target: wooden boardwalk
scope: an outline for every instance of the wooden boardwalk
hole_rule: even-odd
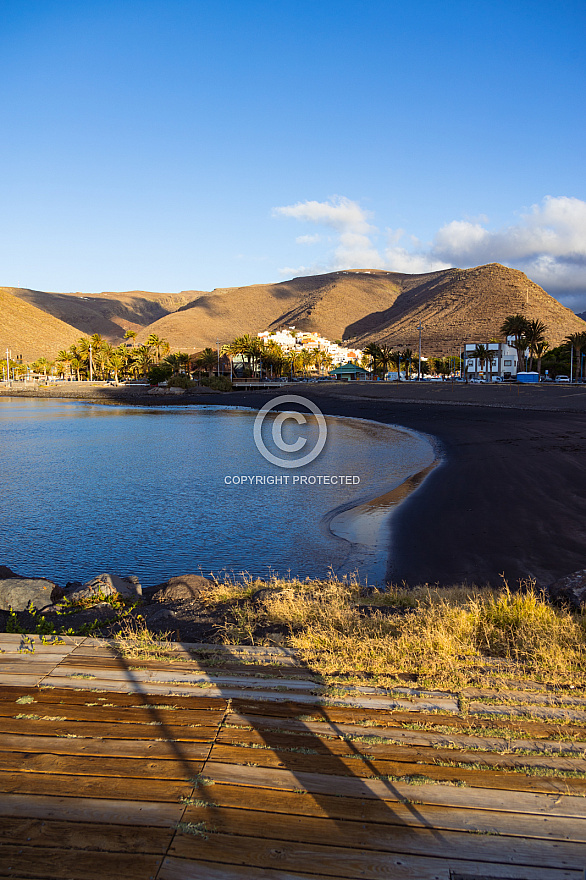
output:
[[[226,647],[209,657],[204,646],[177,646],[175,662],[121,659],[107,641],[69,637],[54,645],[43,644],[39,637],[1,634],[0,645],[0,877],[72,880],[261,880],[356,878],[399,880],[581,880],[586,872],[586,698],[557,695],[543,686],[511,685],[508,692],[469,689],[464,713],[456,696],[405,687],[390,691],[367,687],[331,692],[287,650]]]

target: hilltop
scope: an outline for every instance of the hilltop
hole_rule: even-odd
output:
[[[342,339],[359,347],[373,341],[414,348],[418,343],[417,324],[422,323],[425,353],[439,355],[456,351],[462,342],[487,340],[499,336],[499,329],[506,315],[519,312],[531,319],[541,319],[547,326],[550,345],[558,345],[568,333],[586,331],[585,322],[548,294],[523,273],[496,263],[471,269],[453,269],[414,275],[375,270],[350,270],[299,278],[275,284],[219,289],[201,296],[151,325],[138,336],[142,342],[151,331],[167,338],[173,346],[190,351],[244,334],[294,325],[299,331],[314,331],[331,339]]]
[[[60,349],[66,349],[78,340],[80,334],[75,328],[12,294],[5,288],[0,288],[0,357],[4,356],[7,349],[11,349],[13,359],[18,355],[22,355],[25,362],[34,360],[42,355],[51,361]]]
[[[127,329],[138,331],[192,300],[199,292],[194,290],[177,293],[162,293],[142,291],[87,293],[61,293],[41,291],[23,288],[0,288],[4,291],[71,326],[79,331],[76,337],[98,333],[113,344],[122,340]]]
[[[457,352],[461,343],[487,340],[497,336],[505,316],[518,312],[547,324],[549,345],[556,346],[570,333],[586,331],[586,323],[520,272],[495,263],[470,269],[451,269],[415,275],[376,270],[349,270],[296,278],[284,282],[214,290],[161,293],[141,291],[90,293],[54,293],[16,288],[0,288],[2,296],[11,302],[11,324],[3,326],[0,342],[30,359],[44,354],[49,358],[84,334],[99,333],[112,343],[120,342],[126,330],[137,331],[137,343],[142,343],[152,332],[168,340],[173,350],[193,351],[229,341],[240,335],[292,326],[301,331],[314,331],[332,340],[339,339],[361,348],[371,340],[397,347],[418,347],[417,324],[421,323],[424,353],[438,355]]]

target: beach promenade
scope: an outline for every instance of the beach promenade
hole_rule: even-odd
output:
[[[586,863],[586,699],[565,687],[498,679],[498,687],[469,688],[458,694],[426,690],[414,682],[388,689],[349,685],[330,689],[288,649],[170,643],[154,658],[127,655],[122,644],[81,637],[42,640],[39,636],[1,634],[0,643],[0,876],[33,880],[196,880],[338,880],[465,880],[485,878],[516,880],[583,880]]]

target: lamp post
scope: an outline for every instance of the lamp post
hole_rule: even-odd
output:
[[[419,330],[419,350],[418,373],[418,381],[421,381],[421,370],[422,348],[422,339],[421,335],[422,331],[422,325],[420,320],[417,330]]]
[[[7,347],[6,354],[6,362],[7,366],[6,375],[6,386],[10,388],[10,352],[8,348]]]
[[[93,359],[92,355],[93,349],[92,350],[92,345],[90,342],[89,349],[89,370],[90,374],[89,381],[92,382],[93,380]]]

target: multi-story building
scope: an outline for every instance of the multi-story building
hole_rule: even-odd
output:
[[[511,344],[511,338],[507,342],[483,343],[488,350],[493,356],[492,364],[488,359],[483,365],[479,358],[472,357],[478,343],[467,343],[464,347],[464,368],[468,378],[481,378],[491,381],[498,377],[505,379],[514,378],[520,370],[518,363],[519,356],[517,351]]]

